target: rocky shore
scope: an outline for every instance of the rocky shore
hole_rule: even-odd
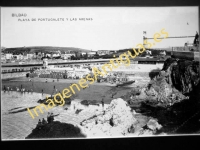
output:
[[[103,110],[99,110],[103,106],[98,102],[94,102],[87,100],[82,101],[82,105],[97,105],[93,107],[98,109],[93,116],[82,121],[79,126],[80,132],[87,137],[101,137],[136,136],[156,135],[177,134],[196,134],[200,132],[200,91],[199,62],[184,60],[179,60],[172,58],[170,58],[165,61],[163,68],[159,73],[152,77],[151,81],[146,86],[140,87],[140,86],[133,88],[122,97],[113,99],[110,104],[106,105]],[[90,111],[90,107],[83,107],[79,109],[79,106],[76,106],[76,112],[79,110]],[[51,130],[52,134],[58,135],[56,130]],[[60,126],[64,131],[64,126]]]

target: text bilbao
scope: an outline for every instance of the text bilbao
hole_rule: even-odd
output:
[[[132,49],[127,51],[118,56],[120,57],[114,59],[110,59],[109,63],[107,63],[101,66],[101,72],[98,68],[94,67],[92,69],[93,75],[89,74],[86,75],[86,79],[81,78],[78,83],[78,84],[75,83],[71,85],[67,88],[63,89],[62,93],[58,93],[54,95],[54,99],[51,99],[47,97],[46,103],[48,103],[48,106],[41,104],[37,106],[33,109],[36,115],[37,116],[38,116],[37,109],[40,110],[41,113],[43,113],[41,106],[42,106],[47,110],[56,106],[54,102],[58,103],[61,107],[62,106],[66,103],[65,102],[64,98],[69,98],[74,94],[76,93],[74,89],[76,88],[77,91],[80,91],[81,87],[83,89],[88,87],[89,85],[94,83],[99,75],[103,76],[106,75],[108,70],[111,71],[114,69],[115,69],[122,65],[122,64],[126,66],[130,66],[130,58],[134,58],[140,54],[141,54],[146,50],[143,45],[144,44],[139,44],[135,47],[139,47],[137,49],[133,48]],[[156,39],[159,38],[160,38],[161,34],[166,35],[163,37],[166,38],[168,37],[168,33],[163,30],[165,29],[161,29],[161,33],[162,34],[156,33],[154,35],[154,39],[156,42],[160,42],[161,40]],[[29,108],[27,108],[28,111],[33,119],[34,119],[34,115],[31,112]],[[151,43],[147,43],[147,41],[145,41],[149,46],[150,47],[152,46]]]

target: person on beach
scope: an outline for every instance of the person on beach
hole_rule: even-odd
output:
[[[101,104],[102,102],[102,107],[104,110],[104,98],[102,98]]]
[[[43,94],[43,88],[42,90],[42,96]]]
[[[6,88],[4,84],[4,94],[6,92]]]
[[[47,83],[47,78],[45,82]]]
[[[47,117],[47,122],[50,123],[51,122],[50,117],[51,115],[49,111]]]
[[[43,117],[42,122],[43,125],[47,124],[47,122]]]
[[[39,119],[36,129],[39,129],[39,131],[42,127],[42,123],[40,119]]]
[[[95,121],[96,126],[98,123],[98,118],[96,116]]]
[[[54,117],[59,115],[60,114],[54,115],[53,116],[53,112],[52,114],[51,112],[50,119],[52,123],[54,121]]]
[[[19,91],[19,89],[20,88],[16,87],[16,91]]]
[[[54,117],[59,115],[60,114],[54,115],[53,114],[53,113],[48,112],[48,114],[47,119],[48,123],[52,123],[54,121]]]

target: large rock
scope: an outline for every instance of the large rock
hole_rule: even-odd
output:
[[[163,68],[158,75],[151,80],[147,86],[140,89],[140,93],[136,95],[135,92],[131,92],[133,96],[131,100],[129,100],[129,104],[134,104],[135,101],[147,101],[151,103],[156,106],[157,105],[162,107],[171,106],[176,103],[188,98],[187,96],[191,95],[190,93],[196,88],[200,80],[199,75],[199,62],[192,61],[186,60],[180,60],[172,58],[170,58],[165,61]]]
[[[126,135],[132,126],[137,123],[137,121],[134,117],[134,112],[132,112],[130,107],[127,104],[127,102],[120,98],[112,100],[110,104],[105,111],[105,113],[100,114],[102,115],[97,116],[94,118],[83,122],[83,126],[82,128],[84,133],[86,133],[88,137],[99,137],[104,136],[102,137],[111,136],[122,136]]]
[[[172,85],[179,90],[184,94],[189,94],[198,84],[200,79],[199,76],[199,62],[187,60],[182,59],[178,60],[171,58],[170,58],[165,61],[162,71],[163,69],[167,74],[168,72],[168,82],[171,82]]]
[[[30,139],[47,138],[83,138],[86,136],[82,134],[80,129],[71,124],[63,123],[62,123],[58,121],[54,121],[56,122],[51,122],[53,123],[43,125],[41,128],[36,128],[32,130],[32,133],[27,136],[26,139]]]

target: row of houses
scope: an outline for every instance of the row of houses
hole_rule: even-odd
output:
[[[45,51],[45,53],[41,52],[38,51],[34,52],[13,53],[11,52],[1,53],[1,59],[2,61],[13,60],[21,60],[36,59],[40,59],[44,57],[54,58],[59,57],[66,60],[67,59],[71,59],[72,56],[77,57],[84,57],[86,56],[88,58],[92,57],[96,55],[100,55],[98,56],[105,55],[114,53],[117,51],[105,50],[91,51],[85,52],[79,51],[81,52],[73,51],[69,51],[62,53],[58,50],[56,51],[52,51],[53,50],[49,51]]]

